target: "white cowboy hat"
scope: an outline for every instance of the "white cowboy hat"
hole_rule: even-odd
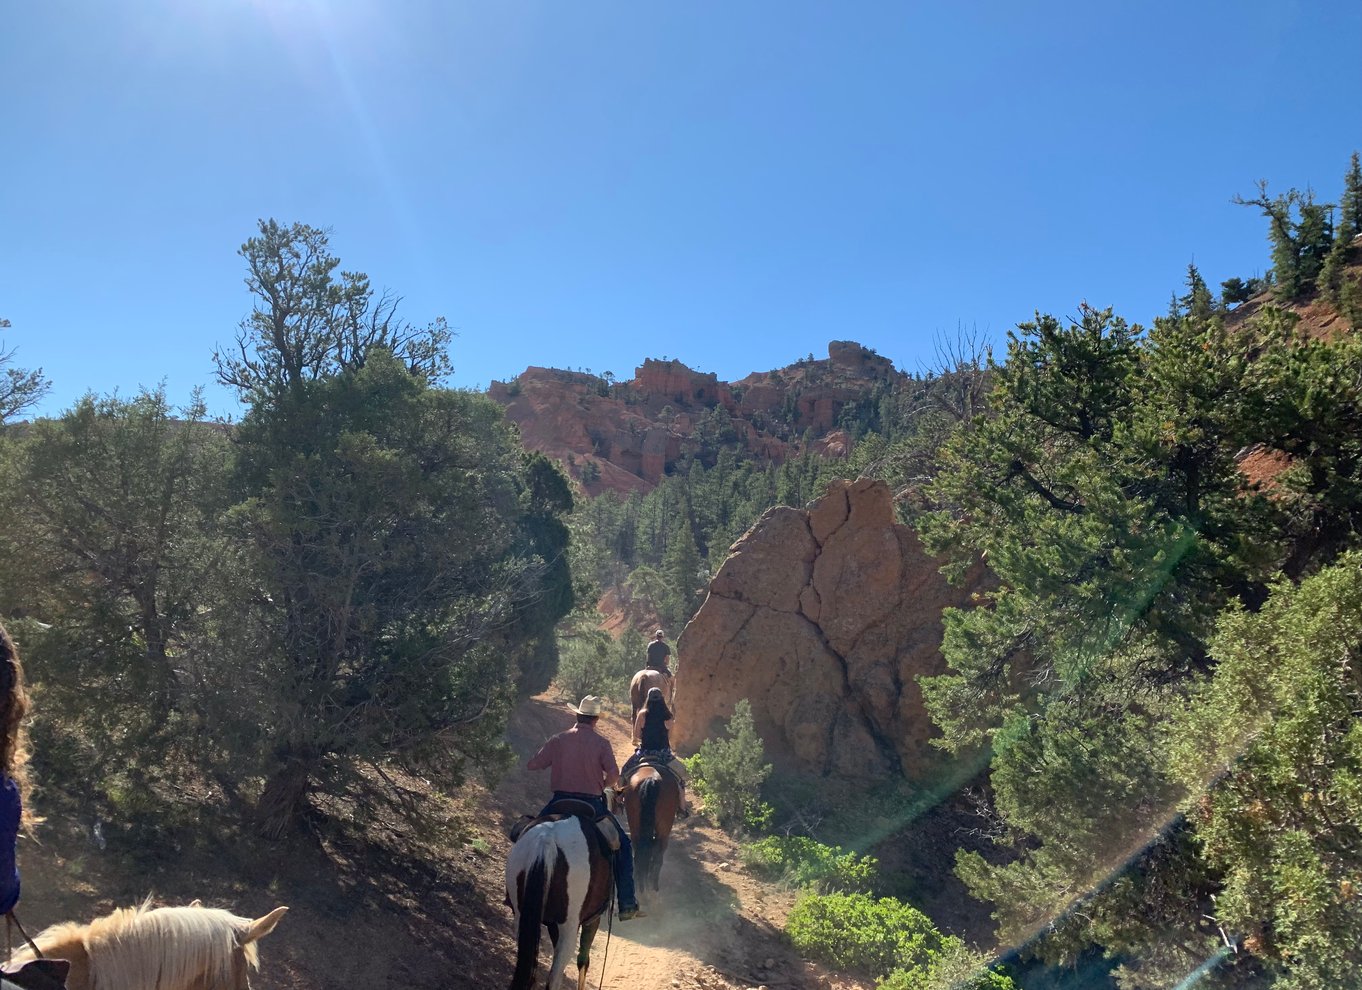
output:
[[[662,637],[665,635],[663,630],[659,629],[654,633],[655,637]]]
[[[589,695],[582,698],[579,706],[573,706],[569,703],[568,707],[575,713],[582,716],[599,717],[602,712],[602,699],[596,696]]]

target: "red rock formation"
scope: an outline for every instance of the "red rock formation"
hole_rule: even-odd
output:
[[[630,381],[614,384],[590,374],[531,367],[510,383],[492,382],[488,395],[505,406],[508,418],[519,426],[525,446],[561,461],[591,496],[607,490],[622,493],[651,490],[683,454],[700,449],[696,431],[707,416],[727,414],[746,455],[779,463],[798,449],[807,430],[826,437],[812,448],[825,456],[847,456],[850,441],[846,434],[832,434],[842,409],[897,375],[889,361],[853,342],[833,341],[826,361],[804,361],[785,369],[752,375],[732,387],[713,374],[694,371],[678,361],[645,360]]]
[[[807,511],[782,507],[770,510],[735,545],[711,583],[707,599],[678,642],[677,746],[689,751],[721,727],[738,700],[748,698],[771,761],[798,772],[867,781],[893,773],[916,774],[926,764],[931,728],[916,677],[943,672],[941,611],[947,606],[966,604],[983,577],[981,567],[962,588],[949,587],[910,529],[895,522],[891,491],[880,481],[835,482]]]

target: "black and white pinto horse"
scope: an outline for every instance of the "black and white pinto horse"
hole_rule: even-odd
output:
[[[613,879],[611,849],[591,819],[566,815],[539,821],[526,828],[512,847],[505,867],[507,899],[514,912],[517,930],[517,959],[510,990],[531,990],[537,966],[541,927],[547,927],[554,950],[546,989],[558,989],[569,957],[577,949],[578,989],[585,990],[591,945],[610,900]]]

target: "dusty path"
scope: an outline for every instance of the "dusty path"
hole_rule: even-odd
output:
[[[834,977],[798,958],[780,932],[795,895],[755,881],[740,866],[739,851],[733,840],[697,815],[675,828],[662,871],[662,890],[656,901],[645,904],[649,917],[615,925],[607,946],[604,928],[595,942],[590,984],[596,986],[604,967],[604,990],[695,988],[719,990],[765,986],[771,988],[858,988],[863,985]],[[524,811],[537,810],[548,796],[547,774],[523,770],[524,762],[547,737],[569,726],[574,718],[566,706],[547,694],[527,701],[518,708],[508,728],[508,737],[520,761],[491,794],[491,803],[507,824]],[[610,713],[602,717],[598,729],[611,742],[620,761],[631,751],[627,718]]]

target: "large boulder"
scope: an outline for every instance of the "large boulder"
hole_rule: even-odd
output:
[[[864,480],[831,484],[827,493],[804,510],[782,507],[770,510],[736,544],[712,581],[705,603],[678,640],[677,720],[672,739],[682,751],[692,751],[731,717],[736,701],[747,698],[770,759],[785,770],[864,781],[895,774],[916,775],[928,766],[932,731],[916,678],[945,670],[940,651],[943,608],[967,604],[984,579],[983,567],[975,567],[961,587],[951,587],[939,573],[939,562],[925,554],[912,530],[895,522],[892,494],[883,482]]]

